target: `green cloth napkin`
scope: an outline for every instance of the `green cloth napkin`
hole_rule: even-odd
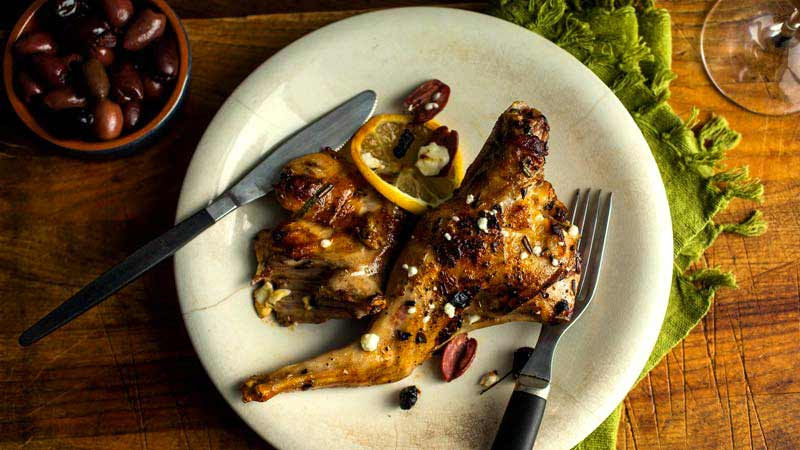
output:
[[[731,232],[752,236],[764,233],[767,227],[759,211],[754,211],[741,223],[718,224],[713,221],[715,215],[726,208],[732,199],[739,198],[761,202],[764,189],[760,181],[749,178],[747,167],[724,169],[720,164],[726,151],[738,144],[741,135],[730,129],[722,117],[714,117],[701,126],[696,108],[685,122],[666,104],[670,94],[669,84],[676,76],[671,70],[671,31],[668,11],[654,7],[653,0],[634,1],[616,0],[489,0],[492,14],[522,26],[547,38],[580,60],[611,88],[632,115],[647,141],[661,173],[671,210],[675,256],[672,288],[665,319],[658,339],[642,374],[646,374],[694,327],[707,312],[716,290],[721,287],[736,287],[733,275],[718,268],[691,269],[721,232]],[[590,435],[576,449],[615,449],[621,409],[621,405]]]

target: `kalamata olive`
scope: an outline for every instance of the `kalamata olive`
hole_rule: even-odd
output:
[[[57,45],[52,35],[47,32],[42,31],[40,32],[32,33],[24,36],[15,42],[14,48],[17,54],[22,56],[42,53],[52,55],[57,53]]]
[[[445,346],[441,362],[441,369],[444,379],[448,382],[462,375],[468,369],[475,357],[477,346],[477,339],[469,338],[466,334],[462,333],[457,335]]]
[[[54,90],[47,93],[43,99],[43,103],[52,110],[57,111],[64,109],[72,108],[85,107],[87,103],[86,97],[77,93],[74,89],[70,87],[63,88]]]
[[[109,94],[110,84],[104,65],[98,59],[88,59],[83,66],[83,73],[89,94],[96,98],[100,99],[104,98]]]
[[[17,87],[20,95],[26,103],[30,103],[33,98],[43,93],[44,89],[42,85],[25,71],[21,71],[16,74]]]
[[[44,81],[48,85],[52,87],[57,88],[65,86],[68,72],[68,65],[63,58],[51,55],[42,54],[38,54],[33,56],[31,60],[34,68],[40,79]]]
[[[91,15],[77,19],[74,24],[70,26],[66,33],[75,46],[86,45],[93,45],[97,46],[114,47],[109,45],[100,45],[99,41],[105,36],[109,35],[110,26],[106,20],[96,15]]]
[[[108,67],[112,65],[114,61],[114,51],[110,48],[104,47],[90,46],[87,52],[90,58],[94,58],[101,62],[104,66]]]
[[[144,73],[141,77],[142,83],[144,90],[144,96],[145,100],[149,101],[153,101],[158,100],[163,96],[164,92],[164,85],[162,82],[155,79]]]
[[[93,125],[95,120],[94,115],[88,109],[81,108],[74,110],[74,121],[77,126],[83,130],[86,131],[90,130]]]
[[[126,50],[133,51],[137,51],[142,49],[160,37],[164,33],[166,26],[166,16],[151,9],[145,9],[139,15],[133,23],[128,29],[124,37],[123,45]]]
[[[422,392],[414,385],[402,389],[399,394],[399,400],[401,409],[406,410],[410,409],[417,403],[419,396]]]
[[[72,53],[68,54],[63,57],[63,61],[68,65],[70,69],[74,67],[71,66],[79,64],[83,61],[83,57],[81,54],[75,53]]]
[[[79,3],[78,0],[51,0],[52,10],[55,15],[60,18],[68,18],[74,15],[78,10]]]
[[[99,47],[112,48],[116,47],[117,43],[117,39],[116,35],[109,31],[110,32],[103,33],[95,42],[95,46]]]
[[[155,67],[161,76],[169,80],[178,74],[179,60],[178,49],[175,40],[170,37],[166,37],[156,42],[154,53]]]
[[[109,140],[117,138],[121,134],[123,127],[123,116],[122,111],[119,105],[108,99],[103,99],[98,102],[94,111],[94,128],[95,136],[101,140]]]
[[[125,130],[131,130],[136,127],[139,121],[141,114],[141,106],[137,101],[132,101],[125,104],[123,108],[123,124]]]
[[[125,62],[111,75],[111,82],[115,99],[123,103],[133,100],[142,100],[144,96],[142,83],[138,74],[130,62]]]
[[[126,24],[133,14],[134,10],[133,3],[129,0],[100,0],[101,5],[112,25],[118,28]]]

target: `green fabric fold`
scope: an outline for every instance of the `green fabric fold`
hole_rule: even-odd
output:
[[[736,288],[733,273],[714,267],[696,267],[704,252],[723,231],[754,237],[766,231],[766,224],[760,212],[754,211],[740,223],[717,224],[713,218],[736,198],[761,202],[764,187],[759,180],[750,178],[747,167],[723,168],[722,163],[725,153],[739,143],[741,136],[730,128],[724,118],[714,117],[702,124],[698,122],[699,112],[695,109],[686,120],[681,119],[669,105],[669,84],[676,76],[671,70],[671,24],[668,11],[655,7],[652,0],[490,0],[490,13],[542,35],[575,56],[609,86],[629,111],[645,137],[660,171],[671,209],[675,257],[672,287],[665,319],[658,339],[642,374],[642,378],[678,343],[691,331],[708,311],[716,291],[723,287]],[[590,435],[576,449],[615,449],[621,410],[621,405]]]

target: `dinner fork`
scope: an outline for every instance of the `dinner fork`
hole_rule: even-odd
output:
[[[515,388],[508,404],[491,450],[530,450],[534,444],[543,416],[550,388],[552,360],[557,345],[561,337],[580,317],[592,301],[599,277],[612,206],[613,194],[609,192],[605,194],[600,190],[577,190],[573,202],[571,222],[581,230],[581,237],[578,244],[578,273],[582,271],[571,321],[564,323],[542,326],[534,352],[519,373]]]

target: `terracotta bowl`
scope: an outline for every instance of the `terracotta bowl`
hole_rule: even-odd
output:
[[[180,108],[188,90],[191,68],[191,51],[187,34],[179,18],[170,6],[163,0],[148,0],[148,2],[166,15],[170,26],[174,31],[180,55],[180,66],[173,91],[159,113],[146,124],[131,133],[123,135],[116,139],[107,141],[86,141],[74,139],[63,139],[53,135],[40,124],[23,101],[18,97],[14,84],[15,67],[14,69],[13,47],[18,38],[25,32],[35,14],[48,0],[35,0],[25,12],[16,24],[8,37],[3,58],[3,78],[6,92],[10,102],[19,117],[35,134],[59,148],[86,155],[95,155],[128,152],[147,143],[162,132]]]

